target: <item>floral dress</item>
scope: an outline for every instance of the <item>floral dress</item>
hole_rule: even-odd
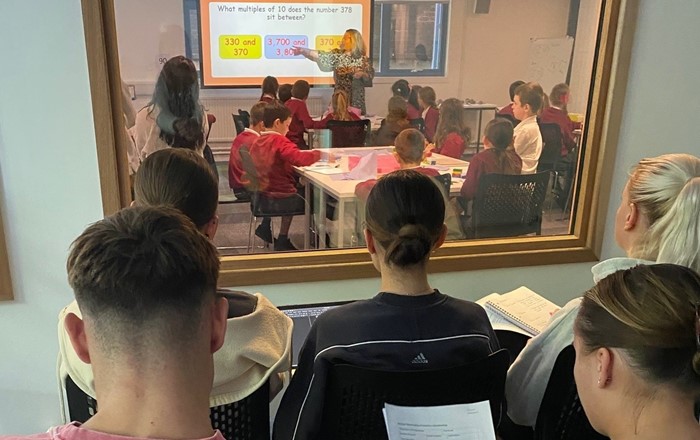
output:
[[[317,64],[322,71],[328,72],[333,71],[334,73],[335,89],[345,91],[349,97],[351,106],[361,109],[363,115],[366,114],[365,97],[365,92],[364,88],[371,85],[371,81],[374,76],[374,70],[370,62],[366,56],[356,57],[337,49],[332,51],[319,51]],[[354,73],[359,68],[368,75],[368,78],[354,78]]]

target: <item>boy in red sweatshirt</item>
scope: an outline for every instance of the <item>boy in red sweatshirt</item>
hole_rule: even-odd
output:
[[[229,185],[237,199],[242,200],[250,200],[250,194],[247,189],[248,182],[244,177],[244,172],[242,162],[240,155],[240,149],[243,147],[249,148],[259,137],[264,128],[263,116],[265,106],[268,104],[262,101],[255,104],[250,111],[250,128],[245,128],[245,130],[236,136],[231,146],[228,171]]]
[[[297,80],[292,87],[292,98],[285,102],[291,113],[291,122],[289,126],[289,130],[286,136],[300,148],[298,149],[306,150],[309,148],[304,138],[304,134],[307,130],[317,128],[325,128],[327,121],[314,121],[309,114],[306,103],[310,90],[310,86],[308,82],[304,80]]]
[[[290,110],[284,105],[279,103],[265,105],[263,117],[264,129],[261,135],[252,145],[249,151],[257,171],[261,194],[260,203],[266,203],[266,211],[281,211],[304,210],[305,200],[298,193],[293,167],[310,165],[319,160],[321,154],[319,150],[300,151],[296,145],[286,137],[292,119]],[[297,250],[288,238],[288,233],[293,216],[282,216],[279,236],[274,242],[274,250]],[[269,218],[265,218],[261,224],[256,230],[256,235],[267,242],[272,242],[272,234]]]

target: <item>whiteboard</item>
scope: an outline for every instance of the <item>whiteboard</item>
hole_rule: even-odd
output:
[[[530,43],[527,80],[540,83],[546,94],[550,91],[554,85],[565,82],[571,61],[573,44],[574,40],[571,36],[559,38],[531,38]]]

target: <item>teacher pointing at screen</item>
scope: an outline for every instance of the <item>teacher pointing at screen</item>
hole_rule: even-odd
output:
[[[341,48],[330,51],[322,51],[299,47],[294,47],[294,55],[300,54],[309,59],[316,62],[321,70],[327,72],[334,71],[335,90],[343,90],[348,94],[352,106],[360,109],[363,115],[366,114],[365,97],[365,87],[371,87],[374,74],[374,70],[368,58],[365,44],[360,32],[354,29],[348,29],[343,36]]]

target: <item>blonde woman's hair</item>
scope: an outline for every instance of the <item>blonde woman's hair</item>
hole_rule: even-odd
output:
[[[363,56],[366,56],[367,52],[366,46],[364,42],[363,38],[361,34],[357,29],[346,29],[346,33],[349,33],[352,41],[352,48],[351,53],[354,58],[359,58]]]
[[[333,119],[343,121],[348,121],[352,120],[351,116],[348,110],[348,98],[347,93],[341,90],[336,90],[332,96],[331,103],[333,110]]]
[[[679,264],[700,272],[700,158],[687,154],[667,154],[660,156],[641,160],[632,170],[628,184],[630,202],[635,204],[648,221],[650,227],[630,251],[632,257],[654,260],[658,262]]]

